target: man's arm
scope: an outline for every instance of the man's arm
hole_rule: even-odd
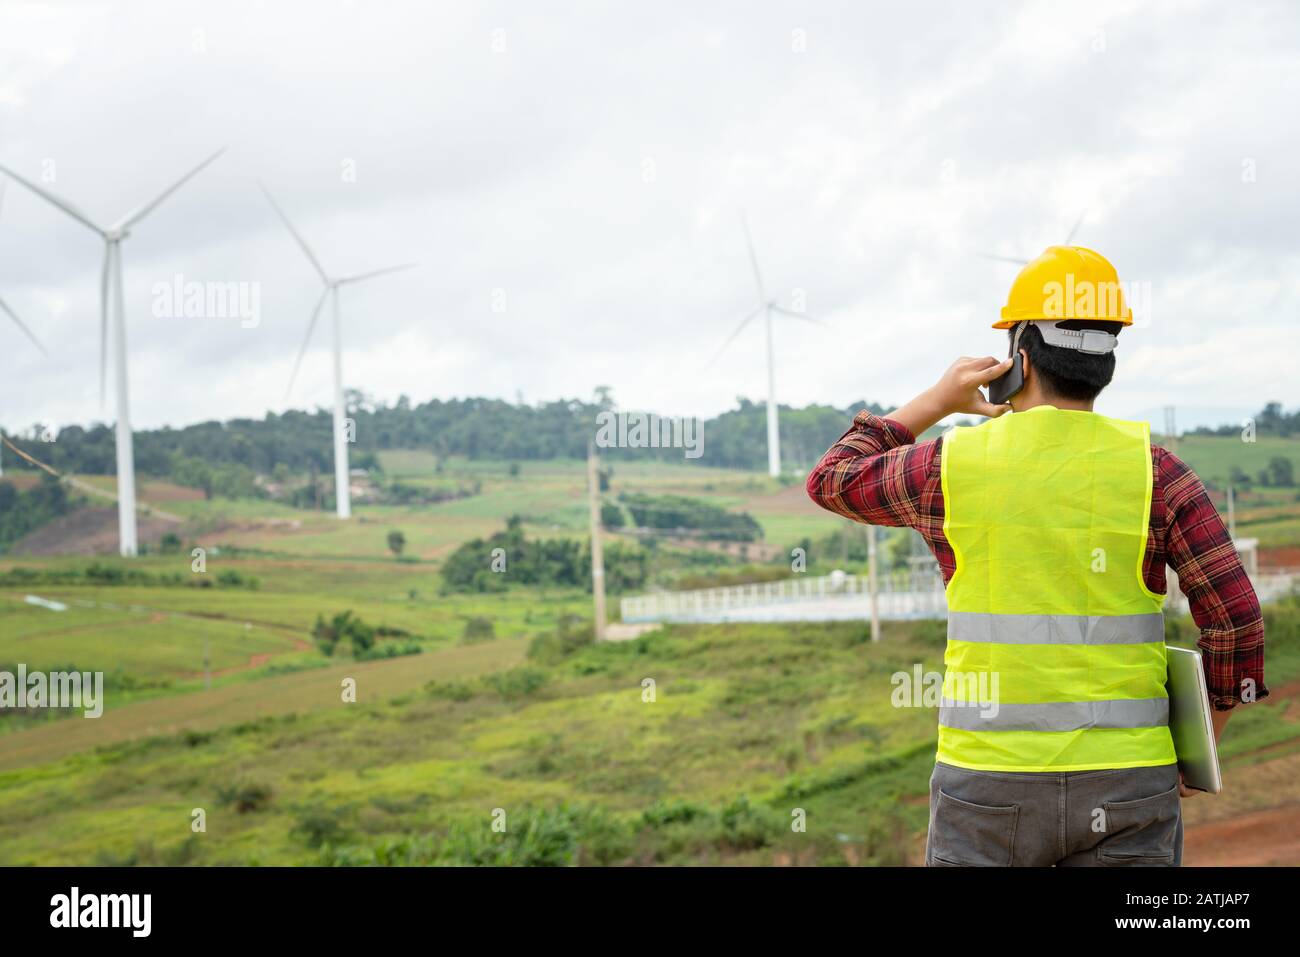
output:
[[[915,444],[915,437],[948,415],[963,412],[997,416],[1009,407],[989,404],[979,392],[979,386],[1004,373],[1011,360],[981,359],[961,358],[950,367],[938,383],[883,419],[865,411],[856,416],[853,427],[829,450],[809,475],[805,488],[811,499],[822,507],[854,520],[874,525],[916,527],[934,547],[937,532],[923,498],[936,481],[931,467],[938,456],[938,440]]]
[[[895,420],[879,417],[865,410],[855,417],[852,427],[830,448],[810,473],[806,482],[807,495],[818,505],[854,521],[883,526],[916,526],[923,491],[930,476],[936,441],[916,445],[913,434]]]
[[[1264,684],[1264,628],[1258,598],[1229,534],[1200,480],[1188,466],[1166,450],[1159,450],[1166,512],[1166,561],[1174,570],[1200,633],[1198,644],[1204,660],[1208,693],[1215,710],[1215,731],[1220,732],[1232,707],[1258,700],[1269,694]]]

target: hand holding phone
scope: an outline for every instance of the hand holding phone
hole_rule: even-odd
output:
[[[990,382],[988,388],[989,401],[996,405],[1006,404],[1008,400],[1022,389],[1024,384],[1023,367],[1023,356],[1016,351],[1011,367],[1002,375]]]

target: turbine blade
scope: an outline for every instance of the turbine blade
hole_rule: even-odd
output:
[[[412,268],[418,264],[415,263],[406,263],[398,265],[384,268],[348,277],[338,280],[339,285],[354,283],[388,273]]]
[[[708,365],[713,365],[726,349],[737,337],[749,322],[764,312],[766,306],[760,306],[744,318],[719,349],[709,361]]]
[[[102,236],[106,232],[85,214],[72,204],[19,175],[0,163],[0,170],[36,194]]]
[[[28,327],[2,298],[0,298],[0,310],[7,314],[11,319],[44,356],[48,358],[48,353],[44,347]]]
[[[760,301],[765,301],[766,298],[756,255],[746,218],[742,212],[742,225],[744,230],[749,256],[753,270],[759,294]]]
[[[1066,237],[1064,245],[1071,245],[1074,238],[1083,223],[1087,214],[1086,210],[1080,214],[1078,219],[1070,230]]]
[[[324,282],[328,284],[330,280],[320,263],[303,238],[294,227],[286,215],[271,195],[264,185],[259,184],[262,191],[311,263]]]
[[[301,347],[294,366],[286,393],[286,399],[289,397],[301,363],[323,305],[332,290],[328,285],[319,300],[313,312]]]
[[[781,314],[790,317],[810,322],[826,328],[830,328],[829,324],[820,319],[807,314],[798,312],[785,308],[773,303],[771,307],[773,311]]]
[[[110,277],[111,259],[113,252],[112,245],[106,242],[101,278],[101,313],[100,336],[100,371],[99,380],[101,410],[105,404],[108,322],[109,301],[110,293]]]
[[[141,220],[168,198],[187,182],[212,163],[227,150],[223,147],[210,156],[167,189],[152,201],[138,208],[121,219],[113,226],[113,230],[125,230]]]
[[[976,255],[992,260],[997,261],[1007,262],[1021,266],[1027,265],[1030,260],[1026,258],[1019,258],[980,251],[976,251]]]

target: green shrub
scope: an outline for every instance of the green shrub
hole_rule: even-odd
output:
[[[274,791],[269,784],[255,781],[237,781],[231,784],[219,786],[217,790],[218,803],[223,806],[232,805],[238,813],[242,814],[261,810],[269,804]]]
[[[481,679],[484,685],[495,691],[504,699],[513,700],[530,696],[546,684],[548,677],[544,671],[526,667],[521,667],[486,675]]]
[[[319,848],[327,844],[338,844],[348,836],[349,830],[346,822],[350,816],[350,808],[332,807],[319,801],[301,805],[294,809],[295,824],[290,830],[291,836],[298,838],[312,848]]]
[[[748,798],[742,795],[723,808],[720,814],[723,842],[735,850],[748,850],[765,847],[784,831],[784,822],[769,808],[751,805]]]
[[[483,616],[473,616],[466,620],[462,635],[462,642],[467,644],[488,641],[495,638],[495,630],[493,620]]]

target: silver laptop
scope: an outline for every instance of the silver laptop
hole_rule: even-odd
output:
[[[1179,768],[1188,787],[1216,794],[1223,789],[1208,695],[1201,655],[1199,651],[1166,645],[1168,668],[1167,688],[1170,701],[1170,727]]]

